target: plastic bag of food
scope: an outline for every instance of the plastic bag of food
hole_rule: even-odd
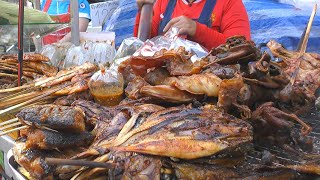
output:
[[[138,50],[134,53],[134,56],[140,56],[138,55],[148,56],[152,56],[157,52],[161,51],[163,49],[169,50],[172,49],[177,49],[182,46],[186,48],[186,50],[193,54],[192,58],[191,59],[193,62],[207,55],[208,54],[208,50],[199,44],[195,42],[190,41],[178,36],[178,29],[176,28],[172,28],[163,36],[157,36],[151,39],[146,41],[144,45]]]
[[[64,61],[65,58],[69,48],[70,48],[75,45],[69,42],[65,42],[63,43],[58,43],[50,44],[43,46],[43,47],[40,52],[42,55],[47,56],[50,60],[50,64],[56,67],[60,67],[59,68],[63,67]]]
[[[66,58],[65,57],[63,68],[66,68],[74,66],[80,65],[86,62],[90,62],[99,65],[97,64],[102,64],[106,65],[111,63],[113,61],[116,52],[114,47],[112,47],[109,43],[89,42],[85,42],[80,44],[80,46],[75,46],[70,48],[67,53]]]
[[[113,62],[111,65],[110,69],[117,70],[119,65],[124,61],[128,59],[131,56],[140,48],[145,44],[139,39],[135,37],[131,37],[126,39],[121,43],[121,44],[116,54]]]
[[[100,64],[100,70],[93,75],[90,80],[88,84],[89,86],[90,92],[94,98],[95,102],[105,106],[113,106],[119,104],[122,99],[123,99],[124,89],[124,80],[122,75],[116,71],[112,70],[106,70],[104,66]]]

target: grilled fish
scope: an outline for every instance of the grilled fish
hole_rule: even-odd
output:
[[[68,133],[57,132],[43,129],[36,129],[30,128],[28,129],[20,132],[20,134],[24,137],[26,137],[26,148],[42,149],[51,150],[49,149],[64,148],[76,146],[83,146],[87,145],[91,143],[94,137],[89,132],[85,132],[80,134]]]
[[[252,141],[252,127],[248,122],[238,119],[230,115],[221,112],[212,106],[208,106],[201,108],[189,108],[183,106],[169,112],[164,110],[151,115],[147,119],[141,126],[128,132],[126,136],[120,139],[123,141],[126,140],[120,147],[113,147],[117,150],[128,151],[155,155],[172,157],[184,159],[194,159],[213,155],[229,148],[234,148]],[[119,139],[118,144],[121,142]]]
[[[79,108],[75,107],[62,106],[52,105],[39,105],[37,106],[33,106],[25,108],[18,113],[17,116],[21,122],[28,125],[45,126],[55,130],[70,132],[74,132],[77,133],[85,131],[85,121],[84,119],[85,115],[83,111]]]

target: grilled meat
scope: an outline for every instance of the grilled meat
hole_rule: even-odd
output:
[[[68,133],[58,132],[42,129],[34,129],[30,128],[21,132],[21,136],[26,137],[26,148],[40,149],[44,149],[48,150],[58,148],[66,148],[76,146],[85,146],[91,143],[94,137],[88,132],[84,132],[80,134]]]
[[[33,106],[25,108],[18,113],[17,116],[22,123],[30,125],[45,126],[55,130],[63,131],[68,132],[73,132],[77,133],[85,131],[85,122],[84,118],[85,114],[80,108],[74,107],[63,106],[51,105],[40,105],[38,106]]]
[[[203,69],[203,73],[211,73],[217,76],[222,79],[229,79],[233,78],[236,73],[239,72],[240,72],[240,66],[238,65],[221,65],[217,63],[215,63],[208,66],[204,71]]]
[[[44,160],[44,157],[53,157],[57,154],[53,154],[55,153],[49,151],[49,152],[32,149],[26,149],[25,143],[17,141],[14,146],[12,151],[15,159],[19,165],[20,165],[24,168],[29,172],[31,176],[37,179],[43,179],[47,178],[48,179],[52,179],[53,177],[53,167],[49,166]]]
[[[33,54],[24,54],[23,57],[23,61],[30,61],[39,62],[37,61],[44,62],[49,62],[50,60],[49,58],[41,54],[37,54],[35,53]],[[1,58],[2,60],[7,59],[17,60],[18,59],[18,55],[16,54],[9,54],[7,55],[2,55]]]
[[[138,76],[131,81],[129,83],[125,90],[125,93],[128,98],[133,99],[138,99],[144,96],[140,93],[141,88],[145,86],[149,85],[142,77]]]
[[[180,76],[176,78],[171,83],[176,87],[181,90],[186,91],[192,94],[204,94],[208,96],[213,96],[217,97],[221,81],[221,79],[215,75],[210,73],[207,73],[203,74],[197,74],[189,76]]]
[[[124,164],[124,168],[125,170],[121,179],[126,180],[139,180],[146,179],[144,180],[153,179],[160,179],[161,160],[159,158],[143,156],[144,155],[134,155],[136,156],[128,157],[126,160]]]
[[[244,143],[249,143],[252,139],[252,127],[246,122],[229,115],[222,113],[211,106],[208,106],[203,108],[186,108],[182,107],[159,111],[149,116],[145,122],[139,127],[128,132],[119,142],[128,139],[122,146],[115,149],[149,154],[187,159],[193,159],[212,155],[226,149],[236,147]]]
[[[157,68],[154,70],[147,73],[144,78],[146,82],[147,82],[151,85],[161,85],[165,84],[162,82],[170,75],[167,69],[163,67],[159,68]]]
[[[30,173],[31,177],[38,179],[51,179],[56,178],[58,174],[65,173],[69,173],[79,169],[79,167],[71,166],[51,166],[46,163],[45,158],[49,157],[54,158],[60,158],[67,159],[80,152],[84,150],[75,146],[70,150],[67,149],[62,151],[48,150],[42,150],[32,149],[26,148],[25,139],[21,138],[17,140],[12,150],[15,159],[17,163]]]
[[[57,98],[54,102],[53,104],[63,106],[71,106],[71,104],[75,102],[77,100],[84,100],[88,101],[93,100],[93,98],[90,92],[88,91],[84,91],[82,92],[76,93],[61,97]]]
[[[56,75],[58,71],[58,68],[57,68],[53,66],[51,66],[47,64],[39,62],[29,62],[25,64],[27,65],[26,66],[36,70],[36,71],[40,72],[45,75],[49,77],[52,76]]]
[[[171,76],[184,75],[189,75],[201,73],[200,72],[203,65],[199,62],[194,64],[191,60],[191,54],[186,51],[184,47],[181,47],[176,50],[171,50],[167,51],[165,50],[162,52],[151,57],[133,56],[128,60],[121,63],[118,70],[122,73],[130,66],[135,75],[140,75],[138,76],[144,77],[148,71],[148,69],[161,68],[159,67],[165,66],[169,72]]]
[[[183,103],[190,102],[194,99],[198,98],[198,96],[185,91],[182,91],[174,87],[166,85],[160,85],[156,86],[145,86],[141,88],[140,93],[144,95],[144,96],[151,97],[157,99],[163,100],[167,102],[176,103]]]

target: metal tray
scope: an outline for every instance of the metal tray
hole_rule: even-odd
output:
[[[7,154],[7,160],[10,168],[13,173],[13,179],[16,180],[28,180],[27,178],[18,171],[18,166],[19,166],[17,162],[15,161],[12,151],[12,149],[10,149]]]

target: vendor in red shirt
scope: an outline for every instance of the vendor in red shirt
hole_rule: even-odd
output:
[[[144,3],[148,3],[152,4],[155,2],[153,9],[152,27],[151,32],[151,37],[163,34],[173,27],[179,28],[179,35],[187,35],[188,39],[197,42],[205,47],[209,50],[218,46],[221,44],[225,43],[226,39],[235,35],[244,35],[249,41],[250,37],[250,27],[247,12],[241,0],[156,0],[137,0],[139,11]],[[137,13],[136,22],[134,31],[134,35],[137,36],[140,17],[140,13]]]

